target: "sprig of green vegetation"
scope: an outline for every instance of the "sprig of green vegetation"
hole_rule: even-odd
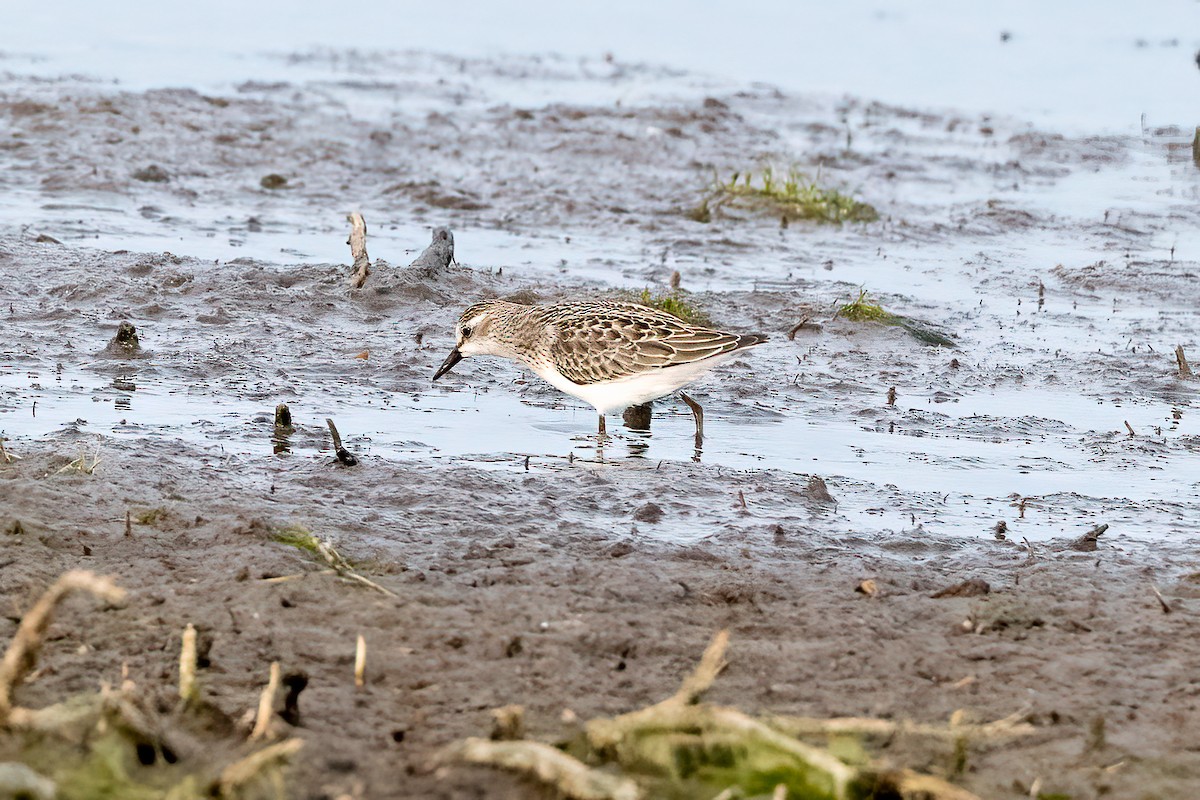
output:
[[[309,529],[297,524],[292,524],[275,531],[271,537],[273,541],[290,546],[302,551],[312,554],[319,554],[319,540]]]
[[[879,215],[874,207],[836,189],[821,185],[819,172],[815,179],[793,166],[781,177],[777,177],[772,166],[766,165],[758,171],[734,172],[727,181],[715,176],[708,195],[693,209],[688,212],[688,217],[706,223],[711,217],[711,206],[731,204],[767,210],[786,219],[806,219],[832,223],[876,221]]]
[[[684,292],[678,289],[655,294],[649,288],[645,288],[636,293],[630,292],[623,295],[623,299],[663,311],[679,318],[688,323],[698,325],[707,325],[711,324],[709,317],[705,312],[693,303],[688,301]]]
[[[866,289],[861,289],[859,295],[854,301],[841,305],[834,314],[835,318],[841,317],[856,322],[875,322],[880,324],[901,327],[917,340],[927,344],[952,348],[957,346],[953,340],[927,323],[887,311],[880,304],[868,300],[868,293]]]

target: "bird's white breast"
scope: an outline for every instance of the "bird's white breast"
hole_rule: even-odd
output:
[[[601,414],[609,414],[668,395],[710,371],[716,364],[737,353],[733,352],[699,361],[664,368],[654,369],[632,376],[589,384],[577,384],[563,376],[552,364],[530,365],[534,372],[553,386],[592,405]]]

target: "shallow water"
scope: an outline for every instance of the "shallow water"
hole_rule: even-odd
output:
[[[1139,540],[1191,535],[1200,475],[1192,388],[1174,377],[1171,350],[1179,343],[1196,352],[1197,309],[1188,292],[1200,249],[1199,181],[1186,128],[1140,126],[1134,135],[1069,137],[1060,132],[1125,130],[1130,97],[1154,99],[1152,121],[1179,120],[1172,98],[1188,98],[1200,70],[1166,72],[1162,85],[1129,77],[1190,45],[1134,45],[1108,16],[1096,30],[1065,39],[1062,53],[1019,37],[995,47],[1027,68],[1053,72],[1053,58],[1101,48],[1124,75],[1103,114],[1088,104],[1094,74],[1070,76],[1068,103],[1053,80],[1026,84],[1020,101],[1008,94],[936,95],[929,75],[902,90],[871,89],[880,61],[867,59],[844,75],[846,88],[927,107],[952,97],[962,110],[941,115],[741,84],[750,65],[709,64],[700,72],[597,58],[514,55],[486,57],[472,33],[482,13],[461,30],[459,58],[422,51],[303,50],[298,38],[312,20],[291,14],[272,55],[253,48],[235,56],[216,44],[182,52],[172,71],[146,70],[172,49],[171,24],[153,41],[139,23],[81,50],[69,24],[44,61],[9,54],[0,89],[50,108],[14,120],[25,145],[0,152],[0,231],[16,236],[51,235],[73,248],[175,253],[218,265],[245,257],[293,271],[347,261],[344,214],[352,206],[365,211],[372,256],[403,266],[427,243],[430,224],[452,223],[462,264],[553,293],[662,285],[673,270],[730,325],[770,329],[775,340],[698,392],[708,407],[703,463],[736,470],[824,475],[838,497],[837,524],[848,530],[919,529],[979,537],[1004,518],[1014,538],[1046,539],[1101,514]],[[693,459],[691,418],[677,402],[666,401],[649,436],[621,430],[599,453],[590,409],[515,381],[511,368],[473,365],[438,387],[370,372],[353,391],[338,384],[344,373],[275,381],[271,352],[197,372],[180,357],[197,339],[251,344],[260,331],[247,319],[272,308],[253,305],[226,281],[164,308],[125,286],[89,305],[85,286],[56,286],[53,270],[44,282],[47,313],[82,291],[84,311],[52,336],[96,343],[101,315],[126,317],[160,335],[162,357],[150,369],[39,351],[0,360],[0,430],[19,440],[70,430],[167,442],[179,438],[253,459],[330,458],[321,420],[334,416],[351,449],[369,457],[469,463],[495,470],[561,470],[567,456],[620,468]],[[817,162],[829,181],[862,193],[885,217],[872,226],[790,227],[737,217],[702,226],[684,219],[679,206],[696,202],[713,170],[743,165],[747,155]],[[933,321],[958,337],[954,352],[928,349],[893,331],[863,331],[828,317],[863,286],[895,312]],[[426,331],[435,349],[448,343],[450,315],[436,328],[418,308],[355,319],[338,341],[401,361],[434,357],[398,346],[399,336]],[[956,21],[922,5],[878,18],[861,42],[888,30],[921,43],[968,43],[1001,12],[975,10]],[[287,455],[273,456],[271,405],[291,401],[302,424]],[[227,106],[185,92],[112,94],[161,82],[193,86],[227,98]],[[1005,6],[1000,10],[1047,29],[1068,12]],[[410,186],[432,181],[440,192],[464,192],[477,208],[424,198]],[[131,168],[161,162],[173,176],[165,185],[130,180]],[[18,74],[56,75],[71,69],[122,78],[117,88],[85,76],[45,82]],[[781,333],[810,312],[827,328],[788,342]],[[1156,3],[1138,22],[1151,32],[1178,8]],[[293,182],[282,192],[260,190],[257,178],[279,169]],[[851,4],[822,12],[844,27],[865,9]],[[230,334],[189,322],[210,313]],[[1006,113],[1053,126],[1046,134]],[[995,104],[976,117],[976,96]],[[1030,498],[1020,518],[1013,497]]]
[[[574,401],[521,400],[512,392],[457,389],[413,395],[374,390],[353,404],[340,397],[312,407],[292,404],[298,431],[280,440],[274,433],[272,407],[211,386],[183,386],[130,373],[102,380],[89,373],[0,368],[0,433],[18,441],[66,431],[154,443],[185,439],[218,453],[250,456],[250,463],[293,458],[332,459],[322,420],[334,416],[349,448],[359,456],[475,464],[482,467],[540,471],[564,469],[570,458],[618,467],[648,462],[698,460],[736,470],[774,470],[825,475],[839,500],[836,516],[850,529],[924,526],[930,532],[972,537],[985,534],[1000,518],[1009,520],[1010,534],[1040,540],[1073,531],[1072,517],[1054,496],[1095,496],[1097,491],[1157,508],[1154,536],[1196,533],[1197,526],[1180,518],[1200,492],[1200,448],[1180,449],[1180,438],[1200,434],[1193,414],[1176,420],[1172,405],[1148,398],[1105,400],[1062,391],[1016,390],[952,398],[908,397],[873,420],[856,419],[844,409],[849,398],[797,407],[778,396],[745,407],[709,410],[703,451],[694,451],[692,416],[679,402],[660,403],[651,432],[629,431],[612,422],[610,439],[598,447],[593,410]],[[879,505],[878,493],[861,487],[883,487],[908,501]],[[1028,516],[1014,521],[1012,497],[1028,498]],[[695,532],[658,527],[656,535],[690,540]],[[81,450],[101,449],[84,438]],[[1126,421],[1142,436],[1127,436]]]
[[[795,91],[846,94],[913,106],[1015,116],[1075,132],[1136,131],[1144,113],[1150,124],[1189,124],[1200,99],[1200,76],[1194,60],[1200,9],[1185,0],[1153,0],[1136,4],[1019,0],[982,4],[922,0],[893,7],[872,2],[788,3],[775,0],[711,4],[614,2],[582,4],[465,2],[447,6],[369,0],[356,6],[355,17],[371,24],[352,24],[342,8],[320,3],[262,2],[249,6],[224,0],[191,8],[137,1],[103,9],[82,0],[52,4],[9,1],[0,48],[29,58],[17,67],[45,74],[75,73],[117,79],[134,90],[167,85],[212,89],[246,80],[296,80],[288,62],[273,64],[262,54],[302,52],[314,46],[376,50],[420,50],[489,58],[504,54],[561,54],[572,60],[591,58],[594,72],[607,69],[600,57],[611,52],[621,61],[667,65],[741,84],[764,82]],[[342,67],[351,72],[354,59],[345,58]]]

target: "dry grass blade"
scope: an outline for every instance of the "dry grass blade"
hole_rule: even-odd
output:
[[[12,693],[35,665],[42,640],[55,608],[66,596],[75,591],[86,591],[111,604],[117,604],[124,600],[126,593],[109,578],[96,575],[89,571],[75,570],[63,574],[39,599],[22,620],[0,663],[0,725],[6,724],[12,711]]]
[[[95,469],[102,460],[98,452],[90,457],[91,461],[89,464],[89,456],[86,451],[82,451],[78,458],[70,462],[58,470],[57,474],[72,472],[89,475],[93,474]]]
[[[334,571],[341,577],[358,582],[391,597],[398,597],[394,592],[356,573],[343,556],[335,550],[330,542],[326,540],[317,540],[316,545],[317,552]]]
[[[565,796],[574,800],[639,800],[642,796],[640,789],[632,780],[596,770],[552,746],[532,741],[491,741],[479,738],[468,738],[444,751],[439,760],[494,766],[528,774],[556,788]]]

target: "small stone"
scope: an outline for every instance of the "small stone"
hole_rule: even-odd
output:
[[[260,183],[263,189],[274,190],[285,187],[288,182],[287,178],[281,175],[275,173],[271,173],[261,178]]]
[[[153,165],[134,171],[132,177],[137,180],[145,182],[162,183],[169,182],[170,178],[169,174],[162,168],[157,165]]]
[[[805,490],[805,496],[810,502],[823,503],[837,503],[829,491],[826,484],[822,478],[814,475],[810,477]]]
[[[635,510],[633,517],[635,520],[652,523],[656,523],[662,519],[664,515],[663,509],[658,505],[652,502],[648,502]]]

